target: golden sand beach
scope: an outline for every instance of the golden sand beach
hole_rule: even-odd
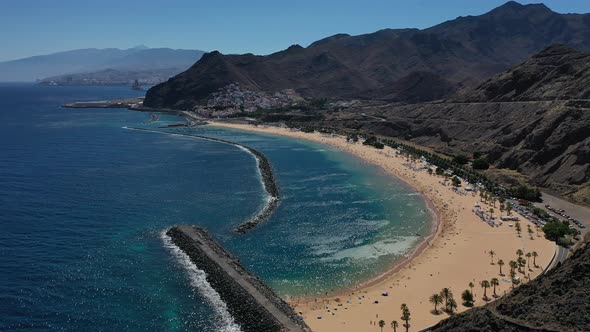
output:
[[[378,320],[385,320],[388,330],[393,319],[399,323],[398,331],[406,330],[402,327],[400,304],[405,303],[411,311],[410,331],[417,331],[435,324],[450,315],[439,310],[439,314],[433,314],[434,305],[429,302],[429,297],[443,288],[450,288],[458,305],[459,312],[469,309],[462,304],[461,293],[468,288],[471,281],[474,285],[475,306],[486,304],[483,298],[484,290],[479,286],[482,280],[498,279],[500,284],[496,288],[496,295],[501,296],[511,291],[508,262],[517,258],[516,250],[520,249],[525,253],[534,251],[538,253],[535,267],[531,259],[530,268],[524,267],[524,273],[517,273],[523,282],[538,276],[549,263],[556,250],[555,244],[545,239],[541,231],[536,229],[531,237],[527,232],[527,220],[520,218],[523,228],[522,237],[518,236],[512,222],[504,222],[498,227],[490,227],[473,212],[479,204],[484,212],[493,207],[499,217],[499,205],[491,206],[482,201],[478,193],[461,191],[455,192],[452,186],[441,177],[428,174],[427,170],[416,170],[425,164],[420,161],[413,164],[416,169],[408,167],[408,161],[395,150],[388,147],[382,150],[360,144],[349,143],[342,136],[294,131],[284,128],[216,122],[212,125],[308,140],[325,144],[358,157],[365,161],[380,166],[386,173],[405,181],[423,195],[436,213],[438,220],[437,226],[429,238],[403,261],[392,267],[384,275],[349,290],[316,298],[290,299],[291,303],[314,331],[340,332],[349,331],[379,331]],[[504,276],[500,276],[499,258],[506,263],[502,268]],[[493,288],[488,288],[486,294],[493,301]],[[490,251],[494,251],[495,255],[490,257]],[[383,292],[387,292],[389,296],[382,296]]]

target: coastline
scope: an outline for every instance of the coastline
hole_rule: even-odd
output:
[[[531,279],[537,276],[549,262],[554,252],[555,245],[540,236],[530,240],[516,236],[516,232],[506,223],[496,229],[479,220],[471,210],[479,201],[475,193],[459,195],[437,177],[420,172],[405,165],[404,158],[396,155],[392,149],[379,150],[359,144],[346,143],[345,137],[324,135],[318,133],[308,134],[277,127],[257,127],[246,125],[214,122],[209,125],[283,136],[326,144],[344,152],[354,155],[364,161],[378,166],[388,174],[400,180],[422,195],[434,217],[432,232],[413,248],[402,260],[397,262],[383,273],[354,287],[315,297],[295,298],[289,301],[304,317],[309,326],[315,331],[356,331],[377,328],[375,323],[382,318],[389,322],[394,319],[399,320],[399,305],[406,302],[412,311],[412,330],[429,327],[446,318],[446,314],[434,315],[427,297],[445,287],[450,287],[455,294],[455,298],[460,302],[460,295],[470,281],[478,286],[480,280],[498,277],[497,266],[490,263],[487,250],[494,250],[498,258],[508,261],[514,259],[516,249],[538,252],[537,265],[527,273]],[[502,283],[497,287],[500,294],[510,291],[510,286]],[[476,290],[476,307],[485,303]],[[395,294],[386,297],[380,295],[386,290]],[[459,312],[469,309],[459,304]]]
[[[425,201],[428,211],[432,218],[429,234],[422,239],[422,240],[412,247],[410,251],[383,272],[350,288],[337,289],[326,293],[331,297],[336,296],[342,296],[352,292],[361,291],[366,288],[377,285],[401,270],[417,258],[428,249],[439,234],[445,223],[445,219],[441,212],[444,207],[438,206],[430,196],[414,183],[403,177],[395,176],[396,179],[402,182],[416,192],[420,194],[421,198]],[[254,130],[255,127],[248,125],[224,123],[220,122],[208,122],[208,126],[216,126],[271,134],[294,137],[285,133],[270,132],[262,130]],[[301,296],[296,298],[298,302],[303,302],[312,301],[319,296]],[[311,136],[307,135],[306,137],[298,137],[312,142],[319,143]],[[371,164],[371,161],[354,154],[351,154],[363,162]],[[388,176],[393,176],[386,170],[380,167],[383,172]],[[329,145],[341,151],[343,151],[337,146]]]
[[[384,272],[374,277],[359,284],[353,288],[334,292],[330,292],[331,296],[340,295],[345,295],[351,291],[358,291],[373,286],[377,285],[401,270],[423,254],[438,235],[441,229],[441,224],[445,222],[437,211],[429,197],[420,192],[419,193],[427,205],[429,212],[433,218],[430,233],[421,241],[411,249],[408,254],[404,255],[404,259],[400,259]],[[306,300],[312,300],[313,298],[299,298]],[[417,190],[413,185],[407,184],[412,188]],[[403,182],[407,183],[405,180],[401,179]]]

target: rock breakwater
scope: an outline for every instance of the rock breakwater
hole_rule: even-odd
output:
[[[235,146],[253,155],[256,160],[262,183],[267,194],[267,198],[264,206],[249,220],[237,226],[234,231],[238,233],[243,234],[253,229],[268,218],[280,204],[280,191],[275,179],[271,165],[267,158],[260,152],[248,146],[234,142],[226,140],[199,135],[192,135],[166,132],[134,127],[125,127],[126,129],[151,132],[181,136],[207,140],[231,145]]]
[[[280,298],[258,278],[252,275],[241,265],[239,261],[221,247],[218,243],[214,241],[204,229],[193,226],[184,225],[171,228],[167,233],[175,245],[189,256],[192,262],[207,274],[207,280],[226,304],[229,311],[244,332],[264,331],[271,332],[286,331],[309,332],[309,328],[287,303]]]

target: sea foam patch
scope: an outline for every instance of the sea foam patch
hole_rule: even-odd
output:
[[[389,255],[393,255],[400,256],[406,254],[419,238],[415,236],[409,236],[405,237],[398,237],[358,246],[341,250],[326,257],[321,258],[322,261],[337,261],[346,259],[355,262],[360,262],[365,260],[376,259],[382,256]]]

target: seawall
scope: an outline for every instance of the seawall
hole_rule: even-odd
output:
[[[193,263],[206,272],[208,281],[227,305],[229,311],[244,332],[264,332],[286,331],[309,332],[309,328],[287,303],[280,298],[258,278],[249,273],[236,259],[212,239],[204,229],[194,226],[182,225],[171,228],[166,234],[171,238],[173,243],[189,256]]]
[[[280,205],[280,192],[277,184],[269,161],[263,154],[256,150],[247,146],[226,140],[199,135],[190,135],[171,132],[158,131],[149,129],[133,127],[125,127],[128,129],[140,131],[154,132],[158,133],[189,137],[194,138],[207,140],[236,146],[252,154],[256,158],[258,169],[260,173],[264,188],[268,195],[268,200],[264,207],[253,217],[249,220],[239,225],[235,228],[235,232],[243,234],[254,228],[259,224],[265,221],[274,211]]]
[[[267,219],[278,206],[280,202],[280,193],[273,174],[272,168],[269,161],[263,154],[256,150],[246,146],[240,145],[246,149],[256,157],[260,174],[266,191],[269,197],[269,200],[264,208],[254,217],[250,220],[240,225],[234,230],[239,233],[244,233],[256,227],[260,223]]]

